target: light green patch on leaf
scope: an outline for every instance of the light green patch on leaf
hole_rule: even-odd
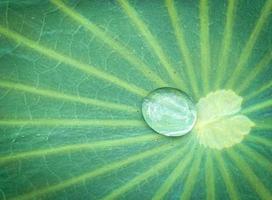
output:
[[[197,123],[195,128],[200,145],[201,144],[207,147],[211,148],[220,149],[227,148],[239,143],[243,140],[244,136],[249,133],[254,124],[247,116],[239,114],[239,112],[241,109],[242,97],[236,95],[233,91],[229,90],[221,90],[209,93],[206,97],[200,99],[197,105],[198,113],[198,118]]]
[[[271,124],[272,92],[271,69],[271,44],[272,20],[271,16],[272,0],[251,1],[247,0],[229,0],[225,1],[215,0],[188,1],[184,0],[102,0],[81,1],[75,0],[1,0],[0,5],[0,199],[33,200],[37,199],[54,200],[116,199],[120,200],[135,199],[193,199],[221,199],[272,199],[271,149],[272,145]],[[172,87],[183,91],[191,97],[203,107],[198,117],[203,127],[198,126],[199,132],[207,133],[198,137],[198,142],[195,133],[189,133],[181,137],[168,137],[158,134],[145,124],[141,111],[143,100],[150,92],[163,87]],[[203,144],[212,146],[232,145],[242,140],[240,144],[222,151],[217,148],[206,148]],[[179,116],[185,112],[178,113],[175,106],[165,119],[173,119],[173,113]],[[246,115],[257,125],[246,136],[253,124]],[[210,93],[210,98],[201,98]],[[185,123],[176,118],[179,124]]]

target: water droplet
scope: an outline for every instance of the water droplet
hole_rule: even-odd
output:
[[[190,97],[185,93],[177,89],[173,88],[166,87],[164,88],[160,88],[153,91],[147,96],[143,99],[142,110],[143,116],[146,122],[152,129],[161,134],[168,136],[180,136],[190,132],[192,129],[196,121],[196,107]]]

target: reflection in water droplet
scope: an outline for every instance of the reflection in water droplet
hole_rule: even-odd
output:
[[[160,88],[153,91],[146,97],[144,99],[142,106],[142,110],[143,116],[146,122],[152,129],[161,134],[168,136],[179,136],[184,135],[189,132],[190,132],[194,125],[196,121],[196,107],[190,98],[187,94],[177,89],[173,88],[166,87],[164,88]]]

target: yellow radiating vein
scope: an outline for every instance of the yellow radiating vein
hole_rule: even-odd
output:
[[[232,150],[231,149],[228,153],[229,157],[234,161],[237,167],[247,180],[248,182],[251,186],[257,193],[261,199],[266,200],[270,200],[272,199],[272,195],[268,188],[266,188],[264,184],[262,182],[256,175],[248,164],[242,159],[241,159],[240,155],[236,153]]]
[[[243,68],[246,64],[248,61],[249,57],[250,57],[254,46],[263,27],[264,26],[267,19],[270,14],[270,12],[272,8],[272,0],[267,0],[263,8],[262,9],[260,16],[256,23],[250,36],[239,58],[237,65],[233,71],[232,74],[228,80],[226,84],[226,88],[232,88],[232,87],[238,79],[239,76],[242,72]]]
[[[239,144],[239,150],[240,150],[252,160],[256,162],[255,163],[259,164],[261,166],[268,171],[270,172],[268,173],[272,173],[272,165],[271,161],[266,158],[261,154],[257,152],[251,148],[246,145],[242,144]]]
[[[155,134],[149,134],[147,135],[124,138],[125,139],[113,139],[100,141],[96,141],[87,143],[73,144],[61,146],[52,147],[22,152],[10,154],[11,155],[1,155],[0,160],[0,164],[4,164],[6,163],[24,159],[31,159],[39,157],[46,156],[56,155],[74,152],[88,150],[93,150],[104,149],[123,146],[126,145],[131,145],[141,143],[141,142],[156,141],[161,138],[159,135]]]
[[[246,101],[253,98],[254,97],[260,94],[268,89],[271,89],[272,85],[272,79],[271,81],[265,84],[260,88],[256,90],[255,89],[252,93],[248,94],[244,97],[244,101]]]
[[[119,78],[107,73],[102,71],[95,67],[87,64],[82,63],[70,57],[57,52],[53,50],[43,46],[34,41],[31,40],[13,31],[3,27],[4,26],[0,26],[0,34],[16,42],[24,45],[31,49],[32,49],[44,55],[57,61],[63,62],[64,63],[74,68],[82,71],[88,74],[89,75],[108,81],[135,94],[140,96],[144,96],[148,93],[147,91],[132,84],[122,80]]]
[[[209,200],[214,200],[215,198],[215,187],[214,170],[213,161],[211,153],[212,152],[208,152],[207,157],[205,168],[205,175],[206,193],[206,199]]]
[[[173,0],[166,0],[165,2],[171,21],[176,37],[182,56],[184,60],[185,66],[186,67],[185,70],[187,74],[187,76],[189,80],[194,94],[195,94],[196,98],[199,96],[199,89],[197,83],[196,73],[195,70],[190,53],[186,43],[185,36],[184,36],[182,28],[179,23],[180,22],[177,11],[176,11]]]
[[[132,50],[127,47],[120,41],[118,41],[110,35],[93,23],[70,8],[61,1],[59,0],[52,0],[50,1],[54,4],[62,11],[70,17],[76,22],[80,24],[110,47],[111,48],[113,49],[127,60],[128,62],[136,67],[135,69],[139,70],[142,74],[155,83],[161,87],[166,85],[168,84],[164,81],[157,75],[154,72],[150,73],[152,70],[140,59],[132,53]]]
[[[176,151],[173,155],[169,156],[155,165],[150,169],[145,172],[142,173],[131,180],[124,185],[114,190],[109,194],[103,198],[101,199],[106,200],[118,199],[119,196],[125,193],[142,182],[155,175],[160,171],[166,167],[173,162],[184,153],[184,149],[180,150],[182,151]],[[188,145],[189,144],[185,145],[188,146]],[[187,149],[186,147],[185,151]]]
[[[14,198],[14,200],[25,200],[30,199],[37,198],[46,194],[54,193],[56,192],[72,186],[87,182],[104,174],[111,172],[115,170],[119,170],[131,164],[141,160],[171,149],[175,148],[176,146],[168,143],[168,144],[153,148],[153,149],[142,152],[135,155],[130,156],[127,158],[107,164],[91,171],[87,172],[84,174],[68,179],[62,181],[62,182],[52,185],[41,188]]]
[[[253,128],[256,128],[258,130],[263,130],[261,129],[265,130],[269,130],[272,129],[272,119],[271,117],[269,118],[264,118],[260,120],[254,120],[255,127]]]
[[[261,124],[256,124],[255,127],[256,128],[260,130],[271,130],[272,128],[272,123],[271,125],[272,121],[272,120],[270,120],[270,124],[263,123]]]
[[[268,99],[268,100],[261,102],[256,103],[251,106],[247,107],[243,109],[242,109],[241,113],[246,114],[247,114],[261,110],[268,108],[271,108],[272,106],[272,99]]]
[[[238,194],[235,188],[235,183],[232,179],[231,176],[226,168],[224,161],[222,157],[222,154],[218,152],[217,152],[214,154],[218,164],[218,168],[221,174],[225,184],[227,191],[229,195],[230,199],[234,200],[238,200],[240,199]]]
[[[201,62],[201,66],[202,84],[204,92],[205,95],[209,89],[210,69],[210,57],[209,30],[209,11],[208,0],[200,0],[199,14],[200,22],[200,44]]]
[[[190,199],[195,185],[197,180],[198,180],[197,175],[199,174],[201,161],[202,159],[203,149],[201,148],[202,149],[198,149],[195,154],[196,155],[194,159],[195,159],[192,164],[188,177],[186,179],[182,194],[181,195],[180,199],[182,200],[186,200]]]
[[[137,112],[137,109],[133,107],[128,105],[99,100],[85,97],[72,95],[52,90],[45,89],[31,86],[29,85],[2,80],[0,78],[0,87],[8,89],[16,90],[18,91],[25,92],[37,95],[39,95],[56,99],[60,99],[66,101],[74,102],[88,105],[93,106],[97,106],[105,108],[130,112]]]
[[[189,163],[192,161],[193,157],[193,150],[192,150],[187,154],[185,154],[185,150],[186,152],[188,147],[187,148],[182,151],[182,153],[180,150],[180,156],[181,154],[183,158],[181,160],[170,175],[160,187],[152,198],[153,200],[157,200],[164,199],[164,198],[167,193],[175,183],[181,176],[186,168],[187,168]],[[189,148],[194,149],[194,146],[191,146],[190,144]]]
[[[170,60],[166,55],[161,47],[159,43],[154,36],[153,36],[148,27],[140,18],[134,8],[133,9],[127,0],[117,0],[121,6],[128,16],[136,26],[145,39],[146,41],[155,53],[164,67],[166,71],[167,71],[170,77],[179,88],[184,89],[185,85],[184,81],[182,80],[180,76],[175,73],[175,69],[171,64]]]
[[[234,90],[238,92],[236,93],[240,93],[242,92],[246,89],[250,87],[251,82],[254,81],[254,80],[261,72],[265,70],[272,58],[272,50],[265,54],[265,55],[260,61],[249,73],[243,81],[239,82],[239,83],[236,88],[238,89]]]
[[[223,38],[222,40],[221,53],[219,57],[220,60],[219,60],[215,77],[215,80],[214,89],[219,89],[221,85],[221,83],[224,77],[228,61],[229,57],[229,53],[230,51],[232,38],[233,30],[234,19],[235,15],[236,5],[236,0],[228,0],[228,5],[226,13],[226,21],[225,25]]]
[[[116,119],[30,119],[32,120],[24,119],[0,119],[0,126],[65,126],[69,127],[78,126],[95,126],[116,127],[145,127],[145,123],[143,121],[139,120]]]
[[[247,140],[248,140],[254,143],[259,143],[261,144],[269,147],[272,148],[272,144],[271,139],[267,139],[262,137],[263,136],[249,135],[247,136]]]

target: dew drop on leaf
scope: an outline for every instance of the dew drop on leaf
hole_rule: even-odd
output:
[[[184,135],[190,132],[195,124],[197,115],[196,110],[196,106],[188,95],[182,91],[174,88],[164,87],[166,88],[160,88],[153,91],[147,96],[144,99],[142,105],[142,113],[145,120],[148,125],[154,130],[159,133],[163,135],[170,136],[179,136]]]

